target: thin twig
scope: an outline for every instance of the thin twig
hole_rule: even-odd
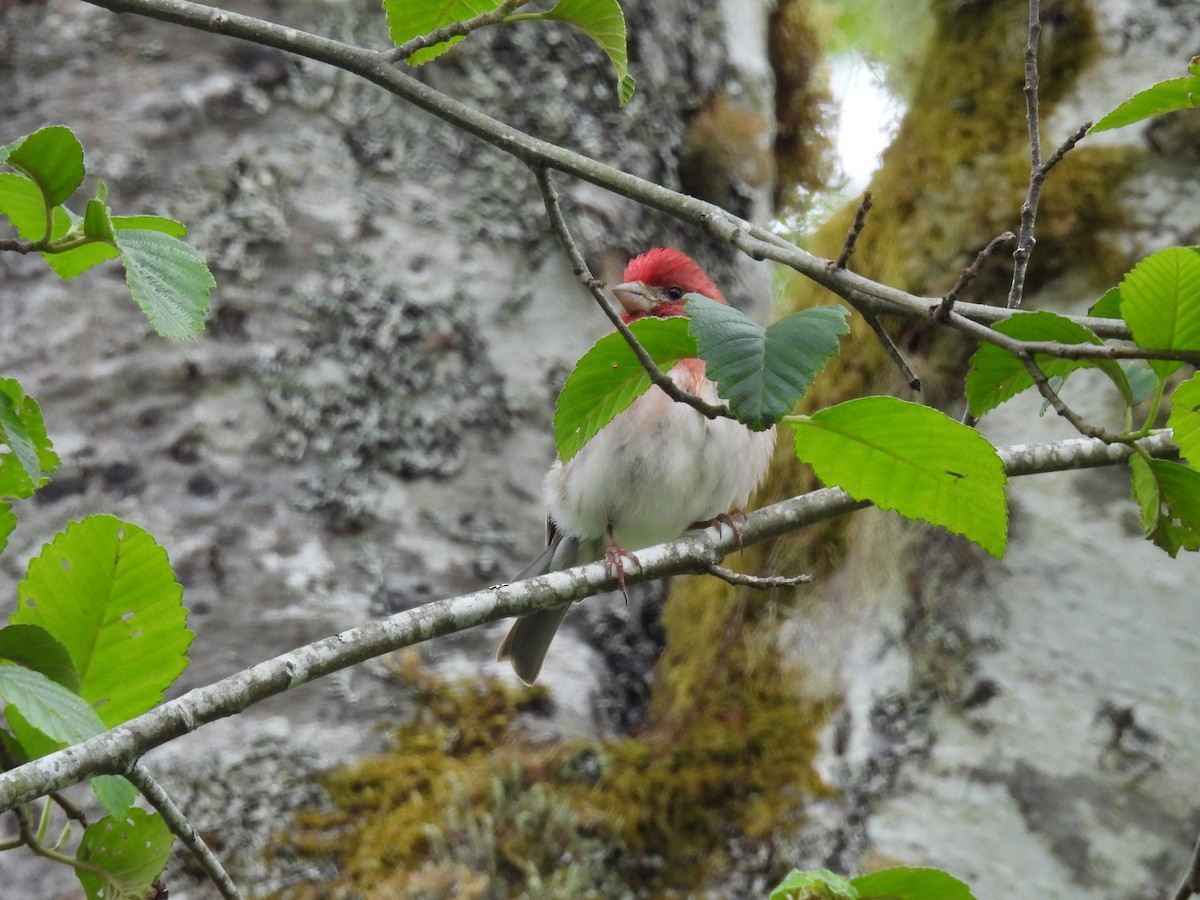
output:
[[[812,582],[814,577],[810,574],[803,574],[795,576],[756,576],[740,573],[720,565],[713,565],[706,568],[709,573],[732,585],[743,586],[759,590],[765,590],[790,587]]]
[[[1200,839],[1198,839],[1193,851],[1189,867],[1182,881],[1173,896],[1171,900],[1185,900],[1200,893]]]
[[[1003,244],[1015,239],[1015,235],[1010,231],[1006,231],[991,240],[977,255],[974,261],[962,270],[953,286],[943,299],[934,316],[936,321],[943,324],[948,320],[949,314],[954,305],[958,301],[960,293],[977,277],[984,262]]]
[[[173,834],[177,836],[192,854],[212,880],[224,900],[242,900],[242,895],[225,870],[221,863],[196,830],[141,762],[132,765],[125,774],[163,819]]]
[[[920,391],[922,386],[919,378],[909,364],[890,335],[884,328],[877,315],[872,312],[863,312],[864,319],[871,328],[881,343],[888,355],[901,371],[909,388],[914,391]]]
[[[1041,187],[1045,176],[1041,172],[1041,146],[1039,112],[1039,76],[1037,62],[1037,52],[1041,29],[1039,0],[1028,0],[1028,34],[1024,57],[1025,75],[1024,88],[1031,159],[1030,180],[1026,198],[1022,206],[1018,245],[1014,253],[1014,270],[1007,303],[1008,308],[1016,310],[1021,304],[1029,261],[1035,242],[1033,233]]]
[[[0,252],[13,252],[24,254],[41,251],[45,249],[43,243],[39,241],[28,241],[17,239],[0,239]]]
[[[1019,358],[1031,375],[1039,392],[1057,413],[1085,436],[1099,439],[1107,443],[1130,443],[1115,433],[1088,423],[1068,406],[1050,384],[1047,377],[1035,360],[1032,354],[1022,352],[1017,354]]]
[[[444,42],[454,37],[464,37],[472,32],[484,27],[499,23],[517,7],[528,0],[507,0],[497,8],[463,21],[451,23],[426,34],[412,38],[387,53],[388,60],[393,64],[407,59],[418,51]]]
[[[841,269],[846,268],[849,259],[855,250],[857,240],[865,225],[866,216],[872,206],[872,196],[870,192],[866,191],[857,209],[854,221],[847,233],[842,249],[836,260],[829,264],[832,268]]]
[[[709,419],[734,418],[725,404],[711,404],[683,390],[668,376],[660,370],[609,302],[601,288],[602,282],[593,277],[571,233],[561,209],[558,194],[545,167],[532,167],[552,228],[571,264],[573,272],[589,290],[613,325],[626,341],[653,383],[675,401],[687,404]]]

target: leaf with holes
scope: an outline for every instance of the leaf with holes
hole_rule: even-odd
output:
[[[26,395],[21,384],[14,379],[0,378],[0,498],[26,498],[47,481],[45,474],[52,473],[59,465],[59,458],[52,448],[39,406],[34,399]]]
[[[1007,530],[1006,478],[1003,465],[992,446],[979,433],[933,409],[891,397],[872,396],[849,401],[805,417],[788,419],[795,432],[796,457],[810,464],[825,484],[840,487],[855,499],[869,501],[884,509],[893,509],[911,519],[920,519],[970,538],[998,558],[1005,552]]]
[[[1172,408],[1167,425],[1172,428],[1174,441],[1180,448],[1181,455],[1193,469],[1200,470],[1200,373],[1177,387],[1171,398]]]
[[[9,621],[41,625],[69,650],[81,680],[80,694],[95,707],[106,725],[111,727],[151,708],[187,665],[186,651],[193,636],[186,628],[187,611],[181,604],[182,587],[177,583],[164,550],[142,528],[102,514],[69,524],[29,565],[26,577],[18,586],[18,606]]]
[[[151,897],[151,888],[164,870],[175,838],[161,817],[137,808],[131,808],[124,816],[106,817],[86,828],[77,852],[77,858],[103,870],[107,878],[83,869],[75,870],[89,900],[111,900],[115,897]]]
[[[1130,460],[1134,498],[1139,505],[1144,533],[1155,544],[1174,558],[1180,549],[1194,551],[1200,548],[1200,472],[1181,464],[1166,460],[1152,459],[1148,461],[1136,454]]]

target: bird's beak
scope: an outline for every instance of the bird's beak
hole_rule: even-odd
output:
[[[620,284],[611,289],[616,298],[627,313],[632,314],[649,312],[656,304],[651,294],[651,290],[643,283],[639,281],[633,281]]]

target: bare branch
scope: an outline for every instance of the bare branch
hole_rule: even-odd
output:
[[[872,196],[870,192],[866,191],[860,204],[857,209],[855,218],[846,236],[843,247],[836,260],[830,264],[833,268],[840,269],[846,268],[849,259],[855,249],[857,240],[865,225],[866,216],[872,206]]]
[[[0,239],[0,252],[8,251],[23,254],[42,251],[45,248],[43,242],[37,241],[28,241],[17,239]]]
[[[974,261],[961,271],[954,285],[945,296],[934,315],[935,320],[944,324],[948,319],[949,313],[958,299],[960,294],[979,273],[984,262],[1003,244],[1015,239],[1015,235],[1009,230],[992,239],[977,255]]]
[[[881,343],[888,355],[901,371],[909,388],[914,391],[920,391],[922,386],[920,379],[904,357],[892,338],[883,327],[877,315],[872,312],[863,314],[866,321]]]
[[[712,565],[707,568],[707,572],[732,585],[749,587],[753,589],[762,590],[791,587],[813,582],[812,574],[804,574],[793,576],[757,576],[741,573],[719,565]]]
[[[225,870],[219,860],[166,792],[142,763],[138,762],[131,766],[124,774],[138,789],[142,795],[155,809],[170,829],[188,849],[211,879],[224,900],[242,900],[242,895]]]
[[[0,812],[95,775],[126,772],[143,754],[217,719],[238,713],[268,698],[344,668],[391,651],[486,623],[557,606],[616,588],[616,577],[603,560],[590,564],[423,605],[328,637],[258,664],[225,679],[187,693],[102,734],[0,774]],[[747,546],[868,506],[836,488],[823,488],[747,514],[740,539]],[[740,540],[728,528],[694,531],[675,541],[638,551],[639,570],[625,573],[629,584],[681,573],[703,571],[737,549]],[[1120,464],[1135,450],[1124,444],[1108,445],[1099,440],[1080,439],[1013,448],[999,453],[1009,476]],[[1170,456],[1177,452],[1167,431],[1140,441],[1138,446],[1154,456]]]
[[[601,288],[602,283],[592,275],[572,236],[560,206],[558,194],[545,167],[534,165],[533,169],[552,228],[571,264],[573,272],[589,290],[610,321],[625,340],[649,377],[652,384],[664,391],[672,400],[690,405],[708,419],[725,418],[735,419],[725,404],[711,404],[698,397],[683,390],[667,375],[660,370],[610,303]]]
[[[1108,443],[1129,442],[1120,436],[1087,422],[1067,405],[1049,383],[1047,377],[1031,354],[1022,352],[1017,355],[1030,374],[1039,392],[1050,404],[1057,414],[1066,419],[1078,431],[1085,436],[1098,439]]]
[[[1200,894],[1200,839],[1198,839],[1192,855],[1189,867],[1181,883],[1172,897],[1172,900],[1187,900],[1192,896]]]
[[[1039,76],[1037,62],[1037,52],[1041,29],[1039,0],[1028,0],[1028,34],[1024,57],[1025,71],[1024,89],[1030,147],[1031,171],[1027,196],[1022,206],[1018,245],[1014,253],[1014,270],[1007,303],[1008,308],[1015,309],[1021,305],[1028,265],[1035,242],[1033,231],[1041,189],[1045,176],[1041,171],[1041,147],[1039,113]]]
[[[502,22],[524,0],[507,0],[497,8],[461,22],[455,22],[434,30],[428,34],[416,37],[402,44],[387,54],[389,61],[395,63],[406,60],[418,51],[442,43],[454,37],[465,36],[481,28]]]

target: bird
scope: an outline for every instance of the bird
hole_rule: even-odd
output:
[[[774,428],[756,432],[732,418],[709,419],[688,404],[676,402],[654,384],[589,440],[569,461],[555,460],[544,479],[544,491],[548,517],[548,547],[517,576],[516,580],[605,559],[623,590],[625,562],[638,563],[634,551],[675,539],[691,528],[732,521],[729,511],[742,508],[766,475],[775,443]],[[676,248],[658,247],[634,257],[625,268],[621,284],[611,288],[627,324],[643,318],[685,316],[685,295],[694,292],[726,305],[726,297],[692,258]],[[570,603],[517,618],[500,647],[497,659],[509,661],[517,676],[528,686],[536,681],[552,640]],[[710,403],[720,403],[715,383],[706,377],[704,360],[685,357],[666,373],[678,387]]]

